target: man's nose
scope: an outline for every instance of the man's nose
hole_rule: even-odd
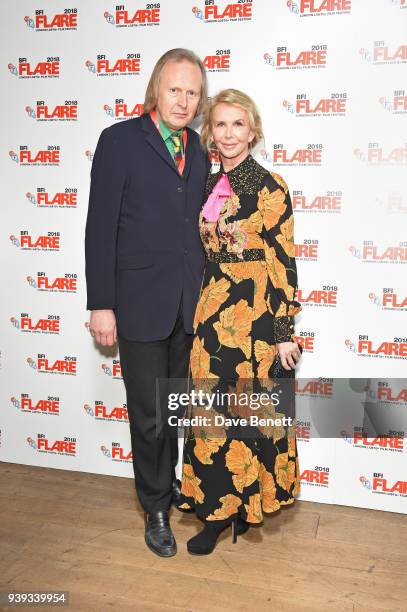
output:
[[[187,106],[187,93],[185,92],[180,92],[178,98],[178,103],[182,108],[186,108]]]

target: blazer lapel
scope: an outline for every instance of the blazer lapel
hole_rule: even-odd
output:
[[[144,114],[142,117],[143,121],[143,129],[146,134],[146,139],[147,141],[167,164],[173,169],[175,173],[179,176],[179,173],[174,161],[169,152],[161,135],[158,131],[148,114]]]

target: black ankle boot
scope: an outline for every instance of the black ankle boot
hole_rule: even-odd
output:
[[[237,518],[224,520],[206,521],[203,530],[187,542],[187,549],[190,554],[201,555],[206,555],[211,553],[215,548],[219,535],[230,525],[232,525],[232,540],[235,544],[237,537]]]
[[[251,526],[249,522],[245,521],[244,519],[238,518],[237,521],[236,528],[236,532],[237,536],[242,535],[248,531],[250,527]]]

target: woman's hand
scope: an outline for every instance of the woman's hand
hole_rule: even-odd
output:
[[[283,368],[287,370],[295,369],[296,365],[300,359],[301,355],[300,351],[296,342],[283,342],[281,343],[277,343],[277,348]]]

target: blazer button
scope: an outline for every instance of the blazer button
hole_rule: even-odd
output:
[[[182,186],[178,186],[180,187],[177,187],[177,191],[180,193],[184,192],[183,191],[183,187]]]
[[[185,217],[184,220],[187,224],[189,222],[189,218],[187,217]]]

